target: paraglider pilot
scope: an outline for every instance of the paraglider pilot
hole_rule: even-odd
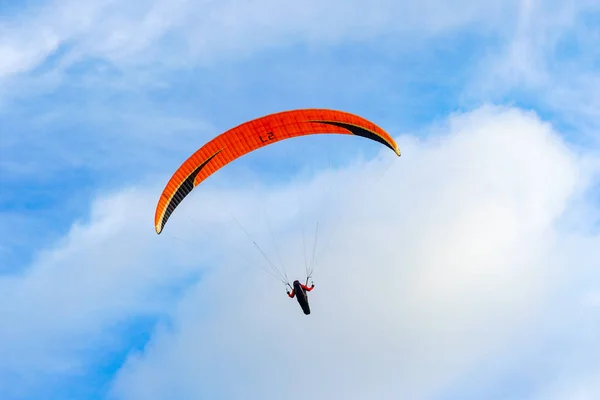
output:
[[[297,279],[293,283],[292,289],[291,293],[288,289],[287,293],[290,298],[294,298],[295,296],[303,311],[305,315],[310,315],[310,309],[308,301],[308,297],[306,292],[312,291],[315,286],[313,282],[311,287],[306,286],[305,284],[301,284]]]

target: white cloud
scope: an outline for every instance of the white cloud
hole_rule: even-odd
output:
[[[192,101],[173,110],[182,97],[175,96],[167,111],[161,93],[181,93],[174,80],[164,83],[161,67],[186,67],[207,64],[218,65],[224,59],[238,59],[266,49],[304,43],[317,46],[376,39],[379,47],[383,36],[405,37],[413,48],[421,38],[462,27],[466,23],[478,23],[487,28],[497,25],[497,18],[510,11],[504,2],[444,1],[399,3],[391,0],[341,2],[296,2],[284,5],[268,0],[254,2],[220,1],[134,1],[125,3],[106,0],[60,1],[29,8],[21,14],[3,17],[0,27],[0,107],[11,111],[14,104],[17,112],[6,126],[10,133],[0,146],[5,155],[0,165],[12,173],[40,174],[39,164],[45,165],[45,173],[55,172],[56,168],[88,165],[92,168],[125,164],[124,159],[136,161],[140,155],[153,151],[156,145],[177,147],[180,140],[167,142],[150,140],[174,134],[172,127],[183,126],[180,130],[198,130],[197,114],[185,113]],[[346,80],[367,74],[371,76],[352,88],[353,93],[370,93],[383,81],[389,88],[389,71],[381,68],[353,68],[338,73],[337,88],[329,88],[329,93],[349,93]],[[276,79],[269,88],[284,88],[286,93],[298,93],[298,81],[306,81],[304,87],[321,85],[309,63],[305,65],[280,64],[289,83],[282,87]],[[227,85],[238,79],[251,83],[254,78],[242,77],[243,71],[223,68],[212,78]],[[194,100],[205,100],[193,111],[202,110],[211,99],[210,90],[194,79],[198,86]],[[322,79],[326,79],[338,64],[336,60],[328,63],[318,62]],[[33,105],[32,99],[45,101],[43,94],[51,92],[62,84],[66,90],[55,92],[56,101]],[[136,131],[144,131],[144,141],[135,144],[131,138]],[[133,146],[140,146],[140,150],[128,158],[122,156]],[[66,136],[69,129],[86,131],[86,135]],[[63,72],[76,64],[70,73],[68,83],[63,82]],[[272,95],[267,101],[282,105],[282,100]],[[253,85],[240,88],[234,84],[236,94]],[[290,107],[305,101],[294,98]],[[23,120],[35,126],[23,128]],[[16,98],[24,101],[11,103]]]
[[[110,346],[116,341],[105,332],[118,333],[120,323],[127,325],[131,316],[160,315],[168,303],[168,291],[173,284],[189,278],[189,265],[176,254],[165,255],[167,251],[177,251],[178,243],[159,241],[152,235],[151,222],[145,227],[143,223],[149,216],[145,213],[152,207],[149,194],[134,190],[110,196],[95,203],[89,220],[75,223],[68,235],[51,249],[38,253],[37,258],[28,269],[14,276],[4,276],[0,278],[1,295],[0,316],[4,322],[0,331],[0,351],[3,355],[0,361],[0,392],[10,393],[7,387],[16,382],[3,379],[13,374],[29,379],[31,388],[49,383],[44,378],[48,377],[78,375],[83,369],[82,351]],[[181,257],[188,254],[183,251]]]
[[[497,47],[491,49],[490,59],[487,66],[491,69],[487,71],[490,84],[499,91],[503,86],[508,85],[512,88],[524,84],[530,87],[538,87],[547,85],[552,78],[552,73],[556,71],[552,61],[561,61],[561,50],[556,48],[566,39],[572,39],[580,43],[586,39],[584,34],[593,32],[592,28],[581,23],[587,12],[592,11],[598,6],[594,2],[585,0],[566,3],[551,0],[547,1],[525,0],[520,2],[516,17],[516,23],[505,32],[505,41],[500,43],[500,52]]]
[[[484,357],[503,353],[509,346],[518,347],[519,340],[545,312],[547,297],[560,287],[561,274],[580,271],[556,256],[561,247],[561,232],[552,228],[579,184],[579,162],[550,130],[530,116],[514,111],[487,109],[454,118],[448,127],[450,134],[426,143],[403,138],[403,154],[376,186],[368,181],[383,168],[373,163],[338,172],[338,183],[359,179],[365,185],[346,199],[332,199],[348,207],[339,226],[337,239],[325,254],[317,272],[317,288],[311,298],[315,314],[307,318],[260,270],[239,265],[240,254],[227,254],[248,242],[233,224],[225,225],[227,215],[214,214],[226,196],[214,191],[188,199],[161,237],[155,237],[150,227],[155,197],[139,191],[129,191],[96,203],[91,221],[76,225],[63,243],[42,255],[25,275],[3,280],[3,319],[14,321],[3,332],[3,370],[36,371],[68,370],[81,361],[76,350],[90,346],[114,323],[139,314],[168,312],[158,290],[197,270],[201,260],[215,262],[219,253],[229,256],[182,299],[175,315],[175,330],[156,335],[142,359],[132,358],[117,383],[117,392],[135,397],[149,390],[155,396],[180,391],[197,394],[217,390],[264,390],[265,399],[280,393],[311,374],[311,385],[320,395],[373,393],[375,386],[385,395],[400,392],[424,397],[437,390]],[[257,226],[252,216],[265,200],[243,191],[227,201],[247,226]],[[285,256],[298,259],[298,232],[284,230],[284,220],[274,223]],[[294,219],[294,188],[272,194],[281,199],[271,214]],[[221,233],[206,237],[210,247],[202,249],[173,239],[178,236],[200,244],[197,233],[205,228]],[[224,387],[225,371],[236,379],[236,387]],[[358,375],[362,379],[349,387],[341,384]],[[319,193],[326,183],[316,181],[314,188]],[[583,255],[589,248],[576,248]]]
[[[301,43],[316,46],[367,41],[374,46],[389,46],[390,41],[382,40],[393,38],[393,46],[386,51],[398,50],[402,42],[414,50],[424,48],[422,40],[435,36],[439,37],[460,30],[475,30],[479,36],[489,38],[498,45],[490,46],[488,56],[474,61],[481,64],[478,78],[466,90],[466,97],[489,101],[491,96],[502,98],[516,90],[534,94],[536,104],[551,108],[572,124],[597,132],[597,99],[598,74],[596,66],[598,30],[596,24],[585,22],[585,17],[599,8],[595,0],[580,0],[568,3],[552,0],[492,1],[484,2],[463,0],[398,2],[390,0],[367,1],[297,2],[283,5],[269,0],[251,2],[194,0],[167,1],[163,0],[137,1],[125,3],[106,0],[84,2],[63,1],[41,7],[13,17],[5,17],[0,30],[0,79],[4,78],[3,87],[11,96],[22,96],[29,91],[18,85],[16,89],[7,78],[35,69],[52,55],[57,55],[49,68],[34,80],[25,80],[36,90],[44,90],[61,82],[61,71],[79,61],[102,59],[126,70],[126,83],[143,81],[145,85],[159,85],[155,69],[162,67],[184,67],[211,64],[228,59],[239,59],[271,48]]]
[[[253,270],[228,264],[190,291],[177,308],[175,328],[160,330],[143,354],[133,355],[117,380],[114,395],[119,398],[216,397],[243,398],[245,393],[261,393],[261,398],[303,398],[309,390],[311,397],[386,398],[429,398],[486,359],[507,360],[529,347],[534,336],[544,335],[556,296],[577,296],[562,285],[564,276],[581,277],[597,251],[598,237],[591,241],[571,240],[566,248],[561,241],[569,236],[555,225],[587,175],[580,175],[581,160],[564,146],[548,125],[541,124],[535,117],[512,110],[485,109],[453,119],[447,136],[426,143],[402,138],[403,157],[393,165],[380,185],[369,184],[353,196],[337,202],[348,205],[337,243],[323,260],[312,299],[313,315],[303,316],[295,303]],[[373,176],[381,166],[372,163],[341,172],[339,180],[351,180],[353,175]],[[246,196],[243,201],[254,205],[254,200]],[[198,197],[190,203],[204,204]],[[190,206],[187,215],[199,206]]]
[[[488,101],[492,98],[501,98],[506,96],[513,100],[515,93],[525,95],[525,99],[533,98],[538,109],[546,109],[559,114],[561,119],[598,139],[598,112],[600,101],[597,90],[600,79],[600,72],[595,61],[600,53],[596,44],[600,35],[597,23],[592,22],[600,9],[597,1],[580,0],[575,2],[522,0],[517,13],[516,24],[508,26],[497,46],[492,46],[486,57],[480,60],[479,78],[472,81],[465,92],[469,95]]]
[[[120,3],[108,0],[97,0],[85,2],[63,1],[47,5],[32,12],[9,19],[0,28],[0,47],[4,56],[0,65],[0,78],[34,68],[61,46],[70,48],[62,63],[67,64],[83,56],[104,58],[115,62],[186,65],[192,60],[207,61],[217,58],[243,55],[268,47],[297,42],[328,43],[344,40],[361,40],[392,32],[409,32],[429,35],[460,27],[466,24],[478,24],[483,28],[497,27],[500,16],[507,16],[515,4],[498,1],[488,2],[484,5],[475,1],[435,1],[400,3],[388,0],[367,1],[301,2],[283,4],[269,0],[250,2],[228,1],[167,1],[161,0]],[[143,56],[153,53],[149,60]]]
[[[213,397],[215,392],[238,399],[249,393],[261,393],[261,398],[302,398],[308,389],[314,399],[337,396],[389,398],[428,398],[490,357],[507,360],[529,345],[532,335],[539,335],[573,309],[551,310],[561,297],[569,304],[597,273],[590,267],[599,248],[597,236],[561,229],[557,222],[591,181],[583,159],[565,146],[551,127],[522,112],[488,107],[452,118],[431,140],[419,141],[407,136],[399,139],[404,153],[377,182],[388,161],[362,162],[302,185],[278,188],[260,195],[246,187],[232,192],[214,185],[189,197],[174,214],[163,234],[157,237],[152,230],[153,209],[160,188],[128,190],[96,202],[90,220],[77,223],[64,241],[43,253],[24,275],[2,279],[0,314],[7,323],[0,331],[3,374],[19,373],[44,386],[43,374],[72,374],[88,362],[85,350],[111,345],[114,325],[139,315],[170,315],[173,322],[157,330],[143,353],[132,354],[115,382],[113,395],[120,398]],[[230,209],[263,245],[270,241],[260,208],[270,207],[268,213],[291,279],[303,270],[296,199],[297,189],[304,193],[304,215],[313,215],[333,204],[342,210],[335,237],[315,271],[316,288],[311,297],[313,315],[305,317],[294,300],[287,299],[281,285],[245,261],[246,253],[258,261],[262,259],[226,212]],[[168,288],[184,281],[191,285],[176,298],[168,297]],[[324,228],[335,228],[333,220],[321,219]],[[328,200],[326,186],[333,180],[335,186]],[[197,285],[189,276],[204,274]]]

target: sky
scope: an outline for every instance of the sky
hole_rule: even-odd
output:
[[[600,2],[593,0],[491,0],[361,1],[183,0],[0,1],[0,248],[0,391],[2,399],[239,399],[312,398],[450,400],[589,400],[600,398],[600,49]],[[344,110],[370,119],[395,137],[403,156],[362,138],[321,135],[277,143],[233,162],[196,188],[177,209],[160,235],[154,233],[154,208],[169,177],[184,160],[212,137],[245,121],[282,110],[317,107]],[[305,279],[307,265],[314,266],[311,315],[305,316],[268,269],[271,261],[292,279]]]

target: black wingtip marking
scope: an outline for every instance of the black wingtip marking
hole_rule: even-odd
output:
[[[193,190],[194,186],[194,181],[199,172],[218,154],[223,150],[221,149],[201,163],[182,183],[177,190],[171,199],[166,208],[165,213],[161,222],[161,233],[167,221],[175,209],[188,194]]]
[[[346,123],[334,121],[311,121],[337,126],[349,130],[352,134],[376,141],[384,145],[389,148],[395,152],[398,152],[391,144],[378,135],[368,130],[358,126]]]

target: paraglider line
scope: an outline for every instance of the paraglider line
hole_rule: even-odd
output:
[[[289,281],[289,278],[288,278],[286,269],[278,246],[277,245],[277,241],[275,240],[275,236],[271,225],[265,211],[263,210],[263,214],[269,230],[271,238],[277,254],[280,263],[283,270],[283,274],[284,276],[286,281]]]
[[[230,214],[231,216],[235,221],[238,225],[245,233],[252,242],[254,245],[263,256],[273,269],[273,271],[277,273],[277,277],[283,282],[281,283],[288,284],[287,279],[281,275],[281,273],[267,255],[251,236],[248,232],[241,224],[233,214]]]
[[[318,236],[319,227],[319,223],[318,220],[316,224],[315,237],[313,247],[312,257],[310,267],[309,273],[307,274],[307,278],[312,276],[315,266],[315,259],[316,251]]]
[[[298,187],[296,187],[296,198],[299,209],[300,218],[302,230],[303,255],[304,256],[305,272],[307,276],[308,274],[308,265],[307,256],[306,243],[305,232],[304,215],[304,211],[300,197],[298,193]]]

